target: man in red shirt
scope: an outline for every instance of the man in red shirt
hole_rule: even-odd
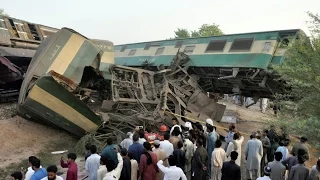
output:
[[[61,167],[64,168],[68,168],[66,179],[67,180],[77,180],[78,176],[78,172],[77,163],[76,165],[75,161],[77,157],[75,153],[70,153],[66,156],[68,157],[67,162],[64,162],[63,157],[61,157]]]
[[[145,133],[144,132],[144,137],[147,141],[148,142],[152,145],[153,145],[154,139],[155,141],[158,136],[158,133],[153,133],[150,128],[151,127],[147,127]]]

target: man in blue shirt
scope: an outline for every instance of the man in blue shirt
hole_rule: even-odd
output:
[[[107,145],[102,151],[100,155],[103,156],[104,156],[113,160],[116,166],[118,163],[117,154],[115,150],[116,148],[119,151],[116,145],[114,145],[112,140],[113,139],[109,138],[107,140]]]
[[[45,177],[47,176],[47,172],[45,168],[40,168],[40,160],[36,158],[37,159],[32,160],[31,164],[32,166],[33,171],[34,169],[34,174],[32,175],[30,180],[40,180]]]
[[[143,152],[144,152],[144,148],[142,144],[139,143],[139,136],[138,134],[134,134],[133,137],[133,142],[134,140],[133,144],[129,146],[129,150],[128,151],[132,153],[134,158],[138,163],[139,165],[140,161],[140,158]]]

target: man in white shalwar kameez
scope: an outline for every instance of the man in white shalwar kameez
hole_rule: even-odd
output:
[[[257,133],[253,133],[252,135],[252,139],[248,141],[246,146],[245,155],[247,162],[246,166],[247,168],[246,172],[247,178],[245,179],[258,179],[256,178],[260,177],[260,164],[263,153],[263,149],[262,142],[256,138]]]
[[[244,137],[240,135],[240,132],[239,134],[238,132],[234,134],[233,139],[234,139],[233,141],[229,143],[226,153],[227,157],[227,161],[230,161],[231,159],[231,153],[232,151],[236,151],[238,153],[238,157],[235,162],[237,165],[241,167],[241,157],[242,159],[241,155],[242,153],[241,149],[242,149],[241,147],[244,140]]]

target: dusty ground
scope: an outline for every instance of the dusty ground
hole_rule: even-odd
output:
[[[15,117],[0,121],[0,142],[1,146],[0,151],[0,179],[5,177],[13,171],[19,170],[21,166],[27,168],[26,160],[29,156],[34,155],[38,157],[42,160],[42,164],[45,165],[55,164],[61,156],[53,155],[49,152],[61,150],[71,150],[74,145],[75,139],[69,135],[64,132],[26,120],[16,115]]]
[[[51,151],[66,150],[73,151],[76,140],[65,132],[35,123],[31,121],[25,120],[19,116],[11,117],[15,112],[15,108],[16,104],[10,104],[0,105],[0,142],[2,147],[0,149],[0,179],[4,179],[8,175],[15,170],[19,170],[21,166],[27,167],[26,163],[26,159],[28,156],[35,155],[41,159],[45,167],[51,164],[59,164],[59,160],[61,156],[66,156],[66,153],[62,155],[52,155]],[[249,134],[254,131],[262,130],[268,128],[274,117],[271,110],[268,111],[264,114],[259,111],[259,107],[256,105],[249,108],[238,106],[230,102],[223,101],[227,106],[226,115],[236,116],[238,120],[236,126],[237,130],[245,134]],[[244,159],[244,154],[246,143],[250,136],[245,135],[245,139],[242,145],[242,177],[245,178],[245,167],[246,163]],[[317,150],[310,148],[311,158],[306,164],[309,168],[314,165],[317,159]],[[79,168],[82,172],[84,163],[82,158],[78,159]],[[228,127],[228,123],[221,123],[221,126]],[[62,173],[66,171],[60,168],[58,172]],[[297,138],[293,138],[294,142]],[[81,172],[79,175],[83,176]]]

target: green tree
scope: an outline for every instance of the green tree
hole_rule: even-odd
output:
[[[200,27],[198,32],[200,36],[216,36],[223,35],[223,33],[221,29],[218,27],[220,26],[213,23],[212,25],[206,24],[204,24]]]
[[[5,13],[3,9],[0,9],[0,15],[6,16],[10,16],[6,13]]]
[[[186,29],[182,28],[178,28],[175,32],[174,30],[176,40],[178,38],[201,37],[204,36],[216,36],[223,35],[223,33],[221,29],[220,30],[219,25],[217,25],[213,23],[214,24],[203,24],[198,30],[194,30],[190,31]]]
[[[284,113],[282,119],[281,123],[291,128],[292,132],[296,132],[300,135],[306,135],[315,142],[320,138],[320,60],[320,17],[316,14],[308,13],[311,20],[310,23],[310,27],[311,37],[301,34],[296,38],[291,39],[291,41],[286,52],[286,58],[284,62],[281,66],[275,68],[276,71],[280,73],[284,78],[288,80],[288,84],[292,89],[290,96],[299,97],[289,104],[293,106],[288,113]],[[284,107],[288,107],[288,103],[282,102]]]
[[[176,40],[178,38],[189,38],[190,36],[190,34],[188,30],[187,29],[179,28],[175,31],[175,36]]]

